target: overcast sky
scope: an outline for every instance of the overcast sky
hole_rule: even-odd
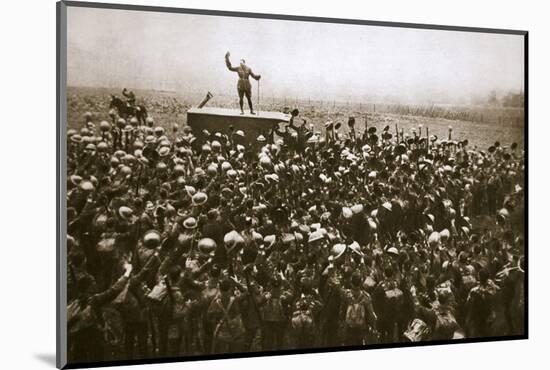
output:
[[[215,93],[235,94],[237,76],[227,70],[224,63],[224,52],[230,51],[233,65],[243,57],[255,73],[262,74],[261,87],[263,95],[332,99],[358,99],[364,97],[394,96],[405,101],[443,101],[487,94],[492,90],[502,92],[521,89],[524,82],[523,36],[446,31],[242,18],[68,7],[68,82],[70,86],[92,86],[169,89],[202,93],[209,90]]]

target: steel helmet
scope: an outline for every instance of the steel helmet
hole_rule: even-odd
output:
[[[94,186],[92,182],[87,180],[84,180],[79,183],[79,188],[84,191],[87,192],[89,192],[93,190],[94,188]]]
[[[233,169],[231,169],[227,171],[227,174],[228,178],[233,179],[237,178],[238,176],[238,172]]]
[[[159,232],[155,230],[149,230],[144,234],[143,239],[143,245],[148,248],[152,249],[157,247],[160,245],[161,241],[161,236]]]
[[[131,175],[132,173],[132,169],[128,166],[122,166],[120,169],[120,171],[122,174],[128,176],[126,175]]]
[[[434,246],[438,244],[439,244],[441,238],[439,233],[435,231],[433,231],[428,238],[428,243],[430,246]]]
[[[215,140],[211,142],[211,148],[216,151],[219,151],[221,148],[221,143],[219,141]]]
[[[223,163],[222,161],[221,167],[224,172],[228,171],[228,170],[232,169],[232,167],[231,163],[230,163],[226,161],[224,161]]]
[[[193,205],[202,205],[206,203],[208,199],[208,195],[203,192],[198,192],[192,196],[192,201]]]
[[[395,247],[393,246],[389,248],[385,251],[389,254],[395,255],[399,255],[398,249]]]
[[[96,145],[92,143],[90,143],[86,145],[85,150],[88,151],[93,152],[91,151],[96,151]]]
[[[353,211],[348,207],[343,207],[342,210],[342,214],[344,218],[348,219],[352,217],[353,215]]]
[[[243,244],[244,244],[245,241],[243,237],[237,231],[233,230],[224,235],[224,244],[228,247],[232,247],[236,245]]]
[[[199,250],[205,254],[209,254],[214,251],[215,251],[217,245],[215,241],[213,239],[209,238],[203,238],[199,240],[198,245]]]
[[[120,208],[119,206],[118,212],[119,216],[124,219],[129,220],[134,213],[132,209],[126,206],[121,206]]]
[[[262,155],[260,158],[260,161],[259,161],[262,166],[267,167],[265,166],[270,166],[271,164],[272,163],[270,158],[266,155]]]
[[[365,207],[361,204],[356,204],[351,207],[351,212],[352,210],[353,214],[357,214],[363,212],[364,208]]]
[[[127,153],[122,150],[118,150],[114,152],[114,156],[120,159],[121,158],[125,156],[126,154]]]
[[[107,131],[111,129],[111,125],[107,120],[106,122],[105,120],[100,122],[100,126],[99,126],[101,131]]]
[[[106,152],[108,150],[109,146],[106,142],[102,141],[97,144],[97,150],[101,152]]]
[[[210,163],[207,168],[207,171],[208,175],[212,176],[216,176],[218,172],[218,166],[214,163]]]
[[[165,146],[162,146],[158,151],[160,157],[165,157],[169,155],[170,153],[170,148]]]

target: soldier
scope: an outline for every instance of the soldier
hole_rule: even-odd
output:
[[[346,292],[345,299],[346,304],[344,321],[345,323],[345,333],[346,337],[345,341],[346,345],[363,345],[366,341],[366,335],[369,330],[376,328],[376,322],[377,318],[372,305],[372,300],[369,294],[361,288],[361,276],[358,274],[353,274],[351,280],[351,288]]]
[[[69,348],[69,356],[76,362],[84,362],[101,361],[104,356],[104,340],[103,329],[104,323],[100,308],[115,298],[117,294],[123,290],[129,279],[132,269],[131,263],[124,266],[125,271],[123,275],[111,286],[106,290],[99,293],[95,293],[91,291],[92,285],[92,280],[88,279],[81,279],[77,281],[78,296],[67,305],[67,327],[69,336],[68,340]]]
[[[494,306],[495,298],[498,288],[495,284],[489,277],[486,269],[479,270],[479,284],[472,288],[466,301],[467,309],[466,328],[468,337],[487,337],[493,334],[493,327],[496,317]]]
[[[243,105],[243,96],[246,96],[250,110],[250,114],[255,114],[251,98],[251,85],[249,79],[249,75],[256,80],[259,81],[262,75],[257,75],[252,72],[251,68],[246,65],[244,59],[241,59],[238,67],[233,67],[230,62],[229,58],[230,56],[230,52],[226,52],[225,59],[226,65],[229,70],[233,72],[237,72],[239,77],[237,88],[239,97],[239,102],[241,114],[244,114]]]
[[[158,352],[159,356],[232,352],[255,350],[258,338],[264,350],[377,343],[374,325],[382,331],[384,341],[413,340],[451,339],[458,335],[457,327],[467,328],[467,337],[522,333],[524,297],[523,278],[523,194],[522,153],[508,156],[469,150],[467,160],[447,149],[453,145],[430,138],[431,146],[426,149],[416,133],[395,143],[384,128],[380,140],[371,126],[362,146],[339,134],[326,139],[305,125],[291,125],[276,141],[259,136],[256,145],[247,146],[244,130],[229,131],[239,141],[229,145],[221,132],[207,133],[208,142],[197,140],[188,128],[172,143],[165,134],[162,122],[147,121],[147,127],[137,128],[133,119],[117,123],[127,150],[117,150],[123,141],[95,131],[89,119],[81,130],[69,130],[67,198],[69,274],[68,280],[71,356],[75,362],[100,360],[106,357],[104,334],[118,335],[117,330],[109,331],[103,329],[122,327],[122,338],[116,338],[127,360]],[[137,273],[123,283],[116,282],[125,260],[133,264]],[[497,185],[507,176],[506,182],[496,188],[489,213],[487,190],[490,178]],[[243,97],[250,83],[239,82]],[[102,315],[114,307],[121,315]],[[329,123],[326,130],[335,131],[337,124]],[[248,78],[253,73],[235,67]],[[87,299],[110,289],[109,294]],[[495,297],[497,283],[503,291]],[[154,309],[152,318],[146,307]]]
[[[135,95],[133,91],[126,89],[128,88],[123,88],[122,92],[123,96],[125,96],[127,100],[128,107],[135,107],[135,104],[136,100]]]
[[[226,353],[237,352],[242,351],[245,332],[242,316],[239,303],[243,299],[243,295],[235,295],[233,291],[233,285],[230,280],[226,278],[219,282],[219,296],[214,299],[210,305],[207,312],[208,318],[215,328],[213,338],[213,353]]]

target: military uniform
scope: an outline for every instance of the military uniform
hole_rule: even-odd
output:
[[[243,96],[246,96],[252,114],[253,108],[251,98],[251,85],[249,79],[250,76],[256,80],[260,80],[260,75],[254,74],[250,67],[243,64],[236,67],[232,66],[229,60],[229,55],[226,55],[225,59],[226,65],[229,70],[233,72],[237,72],[239,77],[237,88],[239,97],[239,101],[241,112],[243,109]]]

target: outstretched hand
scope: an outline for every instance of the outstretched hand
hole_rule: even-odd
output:
[[[133,269],[133,265],[127,262],[125,263],[124,263],[123,267],[125,270],[124,276],[128,277],[131,273]]]
[[[226,58],[229,58],[230,57],[230,53],[228,50],[225,55]]]

